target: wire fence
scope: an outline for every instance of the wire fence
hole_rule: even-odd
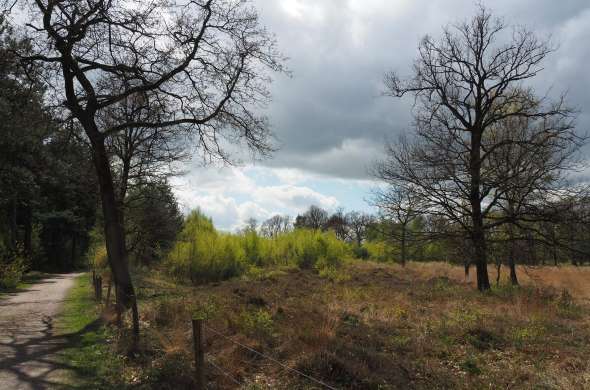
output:
[[[201,322],[200,321],[202,327],[209,332],[226,340],[237,346],[254,354],[257,356],[275,364],[282,369],[314,383],[324,388],[332,390],[337,390],[336,388],[295,368],[289,366],[276,359],[261,352],[249,346],[239,342],[217,330]],[[212,353],[204,356],[203,363],[207,363],[222,375],[238,385],[242,384],[240,381],[214,362]]]
[[[238,385],[241,385],[242,383],[240,381],[224,370],[219,366],[212,361],[208,359],[207,362],[210,365],[218,371],[219,373],[228,378],[233,382]]]

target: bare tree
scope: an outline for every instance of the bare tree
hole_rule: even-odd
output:
[[[488,290],[490,286],[487,268],[486,231],[502,221],[486,221],[496,206],[500,195],[494,175],[487,175],[485,171],[486,162],[496,149],[517,142],[511,139],[496,142],[489,134],[501,122],[522,118],[539,123],[553,121],[562,123],[554,132],[558,135],[571,130],[572,111],[565,106],[563,98],[553,102],[535,96],[534,91],[524,84],[542,71],[542,62],[552,50],[545,41],[538,39],[535,34],[523,28],[508,29],[502,20],[492,17],[489,11],[482,7],[471,21],[447,27],[438,41],[428,36],[420,42],[418,58],[414,67],[414,77],[402,82],[395,73],[388,73],[385,78],[388,94],[397,98],[411,93],[415,98],[415,114],[416,134],[414,138],[388,147],[388,158],[378,169],[381,177],[390,183],[411,185],[423,200],[429,212],[442,214],[467,233],[473,244],[473,254],[476,265],[478,290]]]
[[[488,143],[499,145],[489,155],[483,168],[484,174],[496,182],[499,213],[491,218],[506,219],[507,253],[511,284],[518,285],[515,256],[518,242],[531,237],[529,226],[533,223],[540,223],[552,218],[556,222],[553,216],[549,216],[550,205],[556,201],[572,195],[576,191],[567,181],[565,173],[580,166],[579,151],[583,138],[577,135],[570,121],[565,121],[560,117],[547,118],[541,122],[527,117],[513,117],[500,122],[486,135],[494,140]]]
[[[313,204],[305,213],[296,217],[295,226],[297,228],[306,228],[314,230],[323,230],[325,227],[328,220],[328,215],[327,211]]]
[[[401,250],[401,265],[405,266],[407,258],[408,231],[410,223],[414,220],[421,214],[420,205],[420,199],[412,192],[411,187],[407,188],[398,186],[399,187],[389,187],[385,189],[379,189],[374,192],[374,197],[373,202],[379,209],[385,218],[394,223],[394,229],[388,234],[400,243]]]
[[[339,208],[336,212],[329,216],[325,228],[333,231],[338,239],[345,241],[350,238],[350,230],[346,216],[343,209]]]
[[[127,263],[124,229],[121,225],[112,172],[106,145],[108,139],[128,129],[154,129],[172,128],[189,136],[207,160],[230,160],[225,145],[238,142],[263,155],[272,152],[266,118],[255,115],[255,109],[269,100],[267,70],[282,71],[282,58],[276,51],[274,40],[260,24],[256,12],[243,1],[235,0],[152,1],[132,2],[121,0],[1,0],[7,9],[19,3],[26,12],[19,30],[31,44],[32,54],[19,52],[22,62],[38,64],[46,69],[45,80],[53,101],[61,103],[66,113],[80,123],[90,141],[100,189],[109,262],[116,283],[119,308],[132,308],[135,335],[139,331],[136,298]],[[146,113],[156,110],[159,115],[130,118],[101,128],[102,115],[127,99],[143,103]]]
[[[352,211],[346,214],[346,218],[347,224],[349,228],[351,237],[359,247],[361,246],[366,237],[369,226],[374,222],[374,218],[368,214],[356,211]]]
[[[118,183],[118,199],[123,203],[130,186],[148,181],[163,181],[174,175],[180,174],[178,162],[189,160],[190,154],[184,144],[186,136],[174,127],[150,127],[146,128],[138,127],[128,127],[106,139],[107,151],[112,155],[111,162],[113,173]],[[157,108],[149,107],[141,96],[131,96],[110,107],[97,119],[101,128],[109,128],[118,124],[143,120],[155,121],[160,113]]]
[[[263,236],[274,238],[280,235],[288,232],[291,228],[291,218],[288,216],[275,215],[263,222],[260,229]]]
[[[256,218],[252,217],[251,217],[247,219],[245,223],[245,228],[244,226],[243,231],[244,233],[257,232],[258,226],[258,221]]]

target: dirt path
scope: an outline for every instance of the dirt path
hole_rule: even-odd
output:
[[[54,329],[54,319],[59,312],[67,292],[74,285],[74,279],[80,274],[69,274],[65,275],[54,275],[35,284],[22,292],[12,294],[8,297],[0,299],[0,389],[52,389],[60,386],[58,379],[67,367],[59,363],[56,358],[56,353],[68,343],[69,337],[65,335],[56,335]]]

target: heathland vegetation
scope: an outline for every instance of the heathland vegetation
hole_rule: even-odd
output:
[[[220,231],[201,209],[182,214],[170,182],[194,150],[206,162],[234,163],[233,150],[266,157],[275,150],[267,118],[258,114],[268,101],[270,75],[287,72],[273,36],[260,24],[255,8],[243,1],[138,2],[114,1],[0,1],[7,8],[0,18],[0,291],[15,290],[27,271],[70,271],[80,267],[92,272],[97,303],[89,300],[89,275],[80,279],[65,308],[62,326],[82,336],[62,354],[83,388],[193,388],[196,383],[190,326],[193,319],[205,320],[205,356],[199,363],[211,388],[348,388],[352,389],[441,388],[590,388],[588,286],[590,191],[585,183],[572,180],[572,173],[586,165],[583,149],[586,139],[575,127],[575,113],[562,96],[553,101],[536,93],[530,85],[554,48],[524,27],[509,28],[482,6],[470,21],[445,28],[440,40],[429,36],[420,41],[412,77],[402,81],[396,73],[385,74],[384,93],[394,97],[413,95],[414,128],[386,145],[385,156],[370,172],[378,183],[370,198],[375,215],[357,211],[325,210],[313,204],[296,216],[276,215],[260,223],[251,218],[237,231]],[[9,16],[17,3],[25,10],[17,19]]]

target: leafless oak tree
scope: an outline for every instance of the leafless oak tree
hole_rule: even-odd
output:
[[[260,228],[262,235],[269,237],[274,238],[291,230],[291,219],[288,215],[282,216],[277,214],[263,222]]]
[[[377,189],[374,193],[373,202],[379,209],[384,217],[395,224],[395,229],[387,234],[399,242],[401,250],[401,265],[405,266],[407,259],[407,254],[408,234],[409,224],[419,216],[422,212],[420,209],[420,198],[413,193],[411,188],[399,186],[396,187],[390,186],[385,189]]]
[[[1,0],[6,8],[22,7],[26,16],[19,30],[30,42],[32,53],[22,53],[21,60],[25,63],[41,64],[45,69],[49,96],[65,108],[65,112],[81,124],[92,146],[94,163],[99,181],[109,262],[117,285],[118,302],[121,308],[133,308],[134,330],[138,333],[138,317],[134,290],[128,270],[124,231],[121,225],[110,163],[106,145],[109,138],[129,129],[154,129],[171,128],[188,135],[198,149],[210,160],[230,160],[227,143],[238,143],[264,155],[272,151],[266,119],[256,114],[256,108],[265,104],[269,100],[267,71],[283,71],[282,58],[276,49],[274,39],[260,24],[256,11],[243,0],[132,1],[118,0]],[[145,114],[156,111],[157,115],[136,116],[102,127],[100,119],[108,111],[128,98],[142,103]]]
[[[306,228],[314,230],[323,230],[326,226],[329,216],[327,211],[313,204],[304,214],[296,216],[295,225],[296,228]]]
[[[374,218],[370,215],[362,212],[355,211],[351,211],[345,215],[347,225],[350,232],[351,239],[360,247],[363,241],[366,237],[369,226],[374,222]]]
[[[388,159],[379,167],[380,177],[389,183],[411,185],[423,201],[429,212],[443,215],[467,233],[473,244],[473,255],[477,270],[477,283],[480,290],[490,289],[487,267],[486,230],[505,222],[489,219],[502,194],[494,175],[486,172],[487,161],[500,148],[521,142],[513,138],[498,140],[490,134],[502,123],[510,120],[525,119],[538,125],[549,122],[557,126],[546,133],[559,137],[572,131],[572,110],[566,107],[563,98],[553,102],[544,97],[537,97],[533,89],[525,83],[541,72],[543,60],[553,51],[551,47],[533,33],[521,27],[508,28],[501,19],[493,17],[487,9],[482,7],[471,21],[445,28],[440,39],[436,40],[428,36],[419,43],[419,54],[414,66],[414,76],[403,82],[394,72],[386,75],[387,94],[398,97],[410,94],[415,97],[415,136],[388,147]]]

